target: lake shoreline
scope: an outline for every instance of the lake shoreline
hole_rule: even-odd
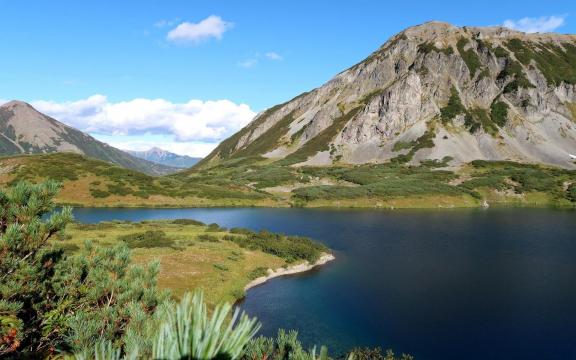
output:
[[[284,268],[279,268],[275,270],[268,269],[268,275],[257,278],[253,280],[244,287],[244,291],[248,291],[250,289],[263,284],[275,278],[290,275],[298,274],[307,272],[317,267],[322,266],[326,264],[331,261],[335,260],[335,256],[333,254],[323,253],[320,257],[315,263],[311,264],[308,262],[306,262]]]

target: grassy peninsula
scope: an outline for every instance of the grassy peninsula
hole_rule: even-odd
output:
[[[120,221],[87,224],[73,223],[68,226],[65,231],[54,238],[52,245],[55,249],[61,249],[71,255],[79,252],[87,240],[96,246],[109,247],[125,244],[131,249],[133,259],[135,263],[144,265],[156,260],[160,261],[160,271],[157,278],[159,288],[170,289],[175,296],[180,297],[186,292],[196,289],[203,289],[208,304],[215,305],[224,301],[235,301],[244,296],[244,289],[252,280],[268,275],[268,269],[292,268],[301,264],[314,264],[325,253],[330,252],[326,247],[308,238],[265,232],[254,232],[242,228],[224,229],[215,224],[204,224],[198,221],[186,219],[149,221],[136,223]]]

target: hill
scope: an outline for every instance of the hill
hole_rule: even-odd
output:
[[[63,183],[63,189],[56,198],[57,204],[68,204],[76,206],[101,207],[183,207],[206,206],[278,206],[275,201],[265,194],[248,187],[238,186],[222,186],[214,181],[210,181],[180,178],[169,176],[159,177],[146,174],[78,154],[70,153],[54,153],[50,154],[24,155],[9,157],[0,157],[0,188],[23,180],[37,182],[47,179],[53,179]]]
[[[22,154],[36,154],[60,152],[71,152],[102,160],[130,169],[153,175],[163,175],[175,172],[177,169],[140,159],[95,139],[87,134],[64,124],[39,112],[30,105],[20,101],[12,101],[0,106],[0,156],[6,156]]]

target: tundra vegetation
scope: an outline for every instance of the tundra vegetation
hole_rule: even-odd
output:
[[[283,162],[257,157],[250,157],[227,160],[213,166],[197,168],[166,177],[153,177],[74,154],[54,154],[0,159],[0,184],[15,184],[21,180],[37,182],[53,178],[63,183],[63,190],[55,200],[62,205],[91,206],[160,207],[207,206],[261,206],[282,207],[291,206],[314,207],[322,206],[367,207],[479,207],[486,199],[491,205],[514,206],[542,206],[575,207],[576,203],[571,193],[571,185],[576,183],[576,171],[535,164],[523,164],[507,161],[474,161],[457,169],[451,167],[451,158],[421,161],[419,165],[412,165],[411,161],[418,150],[434,147],[434,122],[431,122],[425,134],[413,141],[396,143],[393,149],[399,154],[388,163],[378,164],[287,167]],[[506,116],[506,105],[496,102],[491,112],[467,110],[463,116],[470,117],[470,131],[476,127],[497,128]],[[454,99],[455,105],[446,111],[447,122],[461,110]]]
[[[131,247],[135,251],[157,247],[177,251],[197,244],[184,244],[182,238],[175,238],[173,227],[194,227],[201,231],[211,229],[198,221],[184,220],[131,224],[123,223],[77,224],[72,232],[93,231],[99,240],[89,241],[81,248],[70,251],[62,248],[61,243],[75,242],[74,235],[65,231],[72,221],[71,209],[66,207],[57,212],[53,200],[60,188],[58,183],[49,181],[38,185],[22,182],[9,189],[0,191],[0,357],[7,358],[145,359],[300,359],[305,360],[328,359],[327,348],[305,350],[297,338],[297,332],[280,330],[276,339],[255,338],[261,324],[257,320],[235,310],[229,303],[207,307],[202,292],[186,293],[178,299],[167,290],[156,286],[162,260],[143,265],[132,263]],[[250,251],[279,254],[285,261],[312,260],[325,248],[308,239],[237,229],[230,233],[220,228],[213,234],[219,243],[230,242],[238,248],[228,256],[233,263]],[[140,228],[140,232],[120,235],[105,232],[119,227]],[[286,252],[285,242],[296,242],[295,252]],[[250,274],[254,276],[261,273],[263,267],[256,267]],[[275,239],[280,245],[276,248],[268,239]],[[385,359],[394,360],[395,356],[388,352]],[[232,238],[244,239],[237,246]],[[152,243],[154,238],[163,239],[156,244]],[[150,231],[147,226],[160,228]]]

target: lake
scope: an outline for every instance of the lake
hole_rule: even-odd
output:
[[[308,236],[323,242],[335,251],[336,261],[306,274],[276,279],[250,290],[239,306],[263,322],[262,334],[271,336],[280,328],[299,330],[301,340],[308,346],[326,344],[334,355],[357,345],[378,346],[412,354],[418,359],[576,359],[576,212],[545,209],[510,209],[423,211],[323,210],[301,209],[75,209],[75,215],[78,221],[131,220],[190,218],[231,227],[238,226]]]

